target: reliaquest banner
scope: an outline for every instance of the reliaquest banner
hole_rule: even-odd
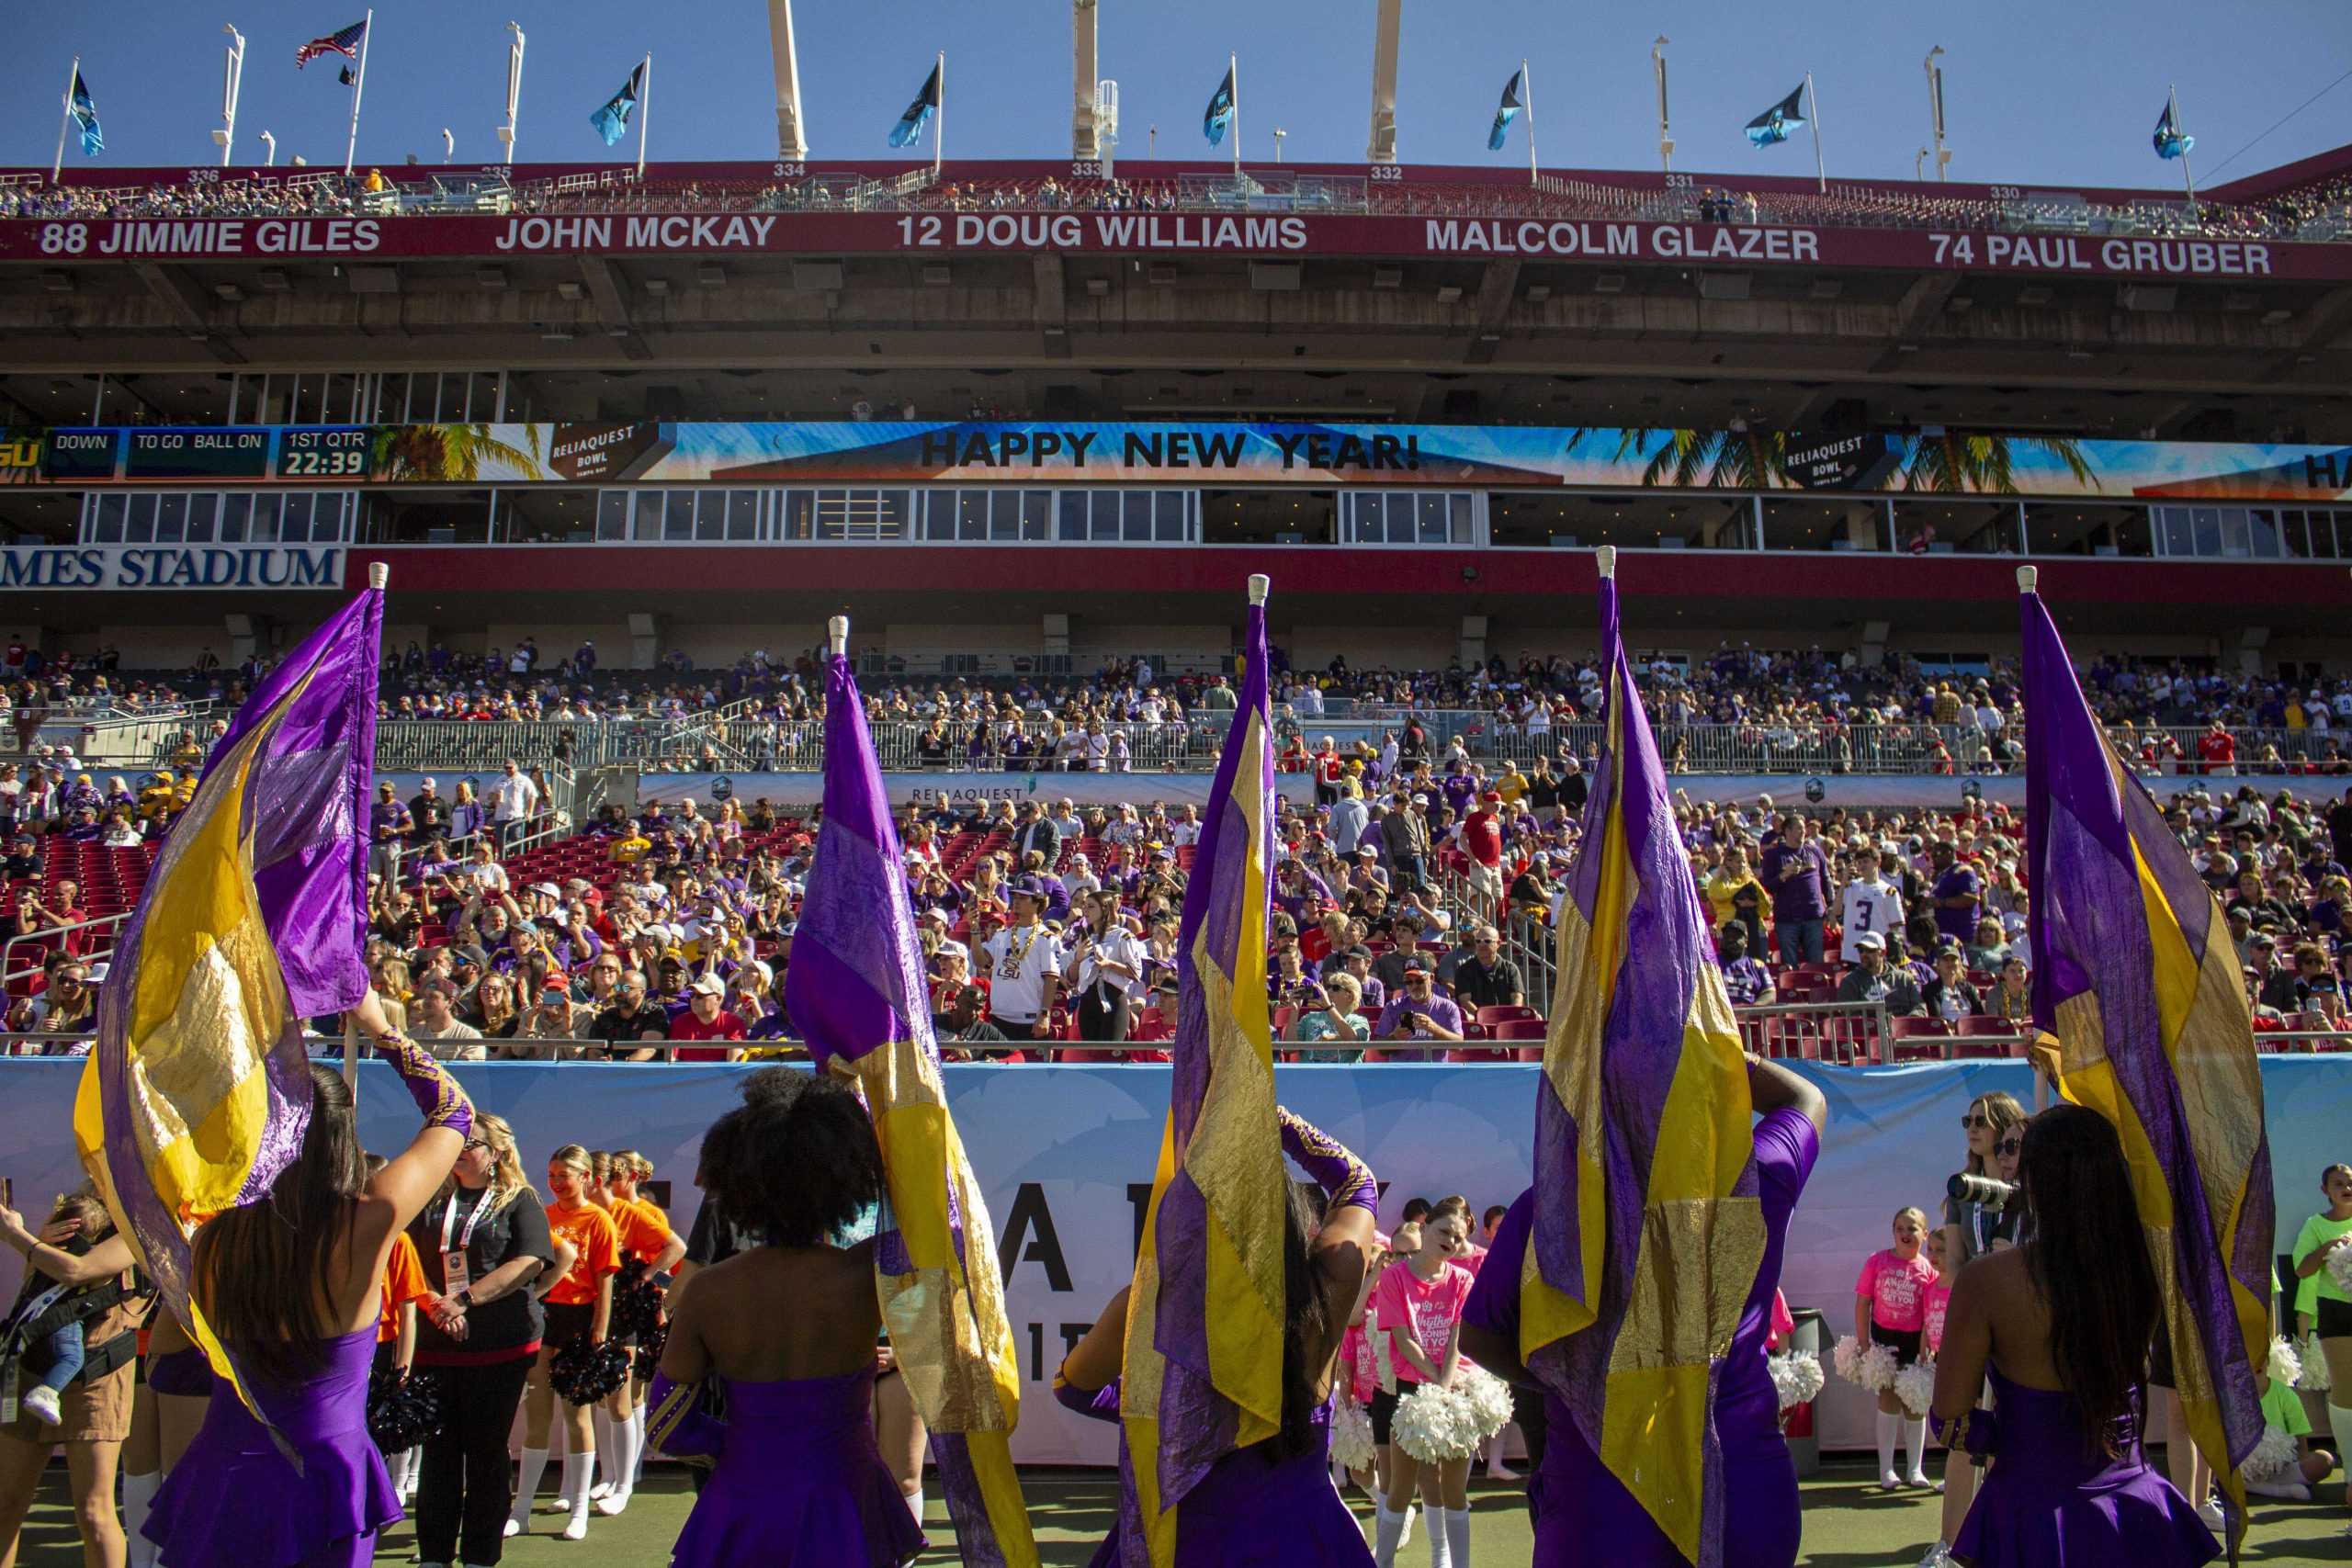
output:
[[[1016,1067],[950,1066],[944,1070],[953,1111],[989,1203],[1021,1366],[1024,1404],[1014,1451],[1025,1462],[1111,1463],[1116,1434],[1052,1403],[1049,1382],[1063,1355],[1128,1278],[1170,1097],[1166,1067],[1143,1066]],[[1781,1286],[1793,1308],[1822,1311],[1833,1336],[1851,1332],[1854,1280],[1866,1257],[1888,1245],[1894,1212],[1911,1204],[1939,1214],[1947,1179],[1965,1159],[1958,1118],[1975,1095],[2001,1089],[2035,1107],[2033,1075],[2021,1062],[1984,1061],[1861,1070],[1795,1064],[1825,1089],[1831,1117],[1823,1152],[1791,1228]],[[1464,1194],[1476,1212],[1511,1201],[1531,1179],[1535,1066],[1278,1066],[1282,1100],[1361,1153],[1383,1181],[1382,1228],[1393,1227],[1408,1198]],[[528,1171],[562,1143],[640,1150],[657,1165],[657,1191],[681,1231],[690,1224],[698,1197],[692,1181],[701,1131],[735,1104],[741,1067],[531,1064],[466,1064],[456,1068],[476,1102],[514,1124]],[[2341,1107],[2352,1101],[2352,1056],[2266,1056],[2262,1065],[2277,1185],[2279,1247],[2320,1201],[2319,1172],[2344,1155]],[[80,1180],[70,1130],[79,1060],[0,1059],[0,1136],[20,1207],[37,1211]],[[366,1146],[390,1153],[414,1135],[416,1114],[387,1067],[365,1064],[357,1100]],[[1863,1450],[1872,1441],[1867,1396],[1833,1379],[1818,1410],[1826,1446]],[[0,1252],[0,1289],[13,1292],[21,1261]]]
[[[835,486],[945,482],[1054,485],[1118,483],[1495,488],[1709,489],[2072,498],[2335,501],[2352,495],[2352,446],[2140,441],[1951,433],[1840,435],[1648,428],[1243,423],[1157,423],[876,421],[865,422],[498,423],[205,428],[117,427],[11,431],[0,442],[0,483],[670,484]]]

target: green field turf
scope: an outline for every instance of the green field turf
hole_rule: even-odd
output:
[[[1867,1464],[1832,1462],[1804,1487],[1804,1551],[1799,1562],[1815,1568],[1905,1568],[1916,1562],[1937,1528],[1937,1498],[1923,1493],[1880,1494],[1870,1480]],[[594,1516],[586,1542],[575,1544],[553,1537],[560,1517],[542,1512],[534,1522],[539,1535],[508,1541],[504,1560],[514,1568],[587,1568],[592,1563],[661,1566],[692,1502],[684,1480],[658,1466],[628,1511],[617,1519]],[[1040,1470],[1023,1472],[1045,1562],[1057,1568],[1084,1564],[1107,1528],[1115,1494],[1114,1478],[1105,1471]],[[2352,1563],[2352,1539],[2341,1533],[2352,1514],[2341,1506],[2341,1489],[2331,1487],[2336,1501],[2301,1505],[2258,1500],[2244,1562],[2269,1565]],[[1480,1481],[1473,1488],[1473,1546],[1476,1568],[1513,1568],[1529,1561],[1532,1537],[1519,1488]],[[65,1500],[62,1466],[53,1466],[26,1531],[19,1562],[23,1568],[77,1568],[82,1561]],[[942,1503],[931,1498],[927,1531],[936,1546],[919,1560],[923,1565],[956,1562]],[[391,1530],[377,1555],[379,1565],[413,1562],[412,1532],[405,1523]],[[1420,1568],[1428,1560],[1418,1524],[1413,1540],[1398,1556],[1399,1568]],[[1360,1518],[1369,1519],[1370,1504],[1359,1495],[1349,1499]]]

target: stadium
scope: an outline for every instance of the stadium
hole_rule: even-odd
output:
[[[2274,1207],[2282,1228],[2341,1156],[2352,1023],[2352,145],[2194,189],[1398,163],[1396,0],[1382,0],[1365,161],[1141,155],[1098,77],[1091,0],[1076,0],[1069,155],[1012,160],[921,155],[942,141],[937,73],[888,159],[811,160],[786,4],[774,5],[778,156],[765,160],[0,169],[0,1135],[22,1203],[66,1190],[143,1114],[99,1089],[182,949],[156,923],[189,907],[179,844],[243,821],[242,867],[263,926],[275,925],[273,866],[326,857],[364,881],[349,967],[368,1004],[481,1109],[513,1122],[526,1179],[547,1147],[645,1151],[679,1235],[702,1204],[704,1132],[735,1108],[754,1063],[849,1072],[801,995],[811,972],[920,980],[897,1012],[984,1201],[970,1263],[997,1277],[1021,1467],[1045,1561],[1079,1562],[1102,1540],[1122,1430],[1056,1402],[1114,1292],[1140,1288],[1169,1179],[1157,1141],[1227,1016],[1285,1105],[1385,1179],[1369,1203],[1388,1249],[1407,1199],[1470,1194],[1462,1247],[1483,1258],[1509,1202],[1551,1159],[1535,1110],[1634,973],[1681,962],[1689,1038],[1815,1084],[1832,1115],[1801,1211],[1785,1212],[1776,1345],[1826,1367],[1850,1327],[1852,1265],[1884,1245],[1889,1196],[1923,1205],[1939,1245],[1963,1211],[1949,1113],[2008,1097],[2035,1111],[2099,1072],[2046,972],[2127,942],[2102,915],[2145,891],[2161,1009],[2073,985],[2175,1043],[2221,1016],[2267,1122],[2136,1166]],[[1899,1500],[1891,1388],[1835,1373],[1806,1398],[1783,1393],[1805,1524],[1798,1561],[1949,1562],[1967,1464],[1939,1435],[1935,1469]],[[2150,1420],[2183,1513],[2222,1529],[2177,1420],[2236,1438],[2268,1337],[2223,1365],[2277,1254],[2270,1325],[2314,1370],[2285,1391],[2311,1418],[2305,1472],[2352,1410],[2330,1403],[2324,1368],[2352,1348],[2295,1289],[2307,1251],[2236,1232],[2238,1315]],[[1527,1387],[1462,1509],[1424,1492],[1430,1551],[1473,1510],[1492,1561],[1550,1557],[1507,1465],[1544,1463]],[[2108,786],[2137,879],[2064,906],[2052,836],[2082,828],[2055,761],[2070,745]],[[663,1562],[695,1503],[682,1466],[565,1505],[617,1561]],[[65,1561],[92,1506],[0,1443],[0,1523],[29,1508],[28,1563]],[[2342,1477],[2256,1498],[2254,1540],[2281,1561],[2341,1555]],[[891,1460],[932,1541],[924,1562],[1001,1560],[939,1457]],[[317,702],[334,680],[356,693],[303,751],[307,794],[269,795],[276,703]],[[1627,804],[1651,783],[1668,864],[1691,873],[1623,892],[1593,849],[1638,837]],[[356,1125],[390,1153],[413,1134],[390,1066],[368,1062]],[[292,1055],[340,1063],[360,1023],[287,1003]],[[376,1561],[435,1561],[415,1470],[391,1467],[415,1526],[385,1526]],[[1398,1558],[1386,1497],[1339,1483],[1385,1566]],[[1213,965],[1199,925],[1256,897],[1261,922]],[[548,1561],[558,1523],[526,1497],[505,1551]],[[365,80],[365,26],[304,47]],[[458,1292],[427,1247],[418,1310],[430,1324]],[[842,830],[866,750],[880,831]],[[548,1416],[517,1428],[523,1491],[546,1466]],[[2079,686],[2083,737],[2049,739],[2049,698]],[[1243,821],[1265,852],[1220,857],[1217,825]],[[870,844],[881,869],[846,891],[827,877]],[[648,66],[599,114],[629,131]],[[204,1128],[179,1099],[142,1147]]]

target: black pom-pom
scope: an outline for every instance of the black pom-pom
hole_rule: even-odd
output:
[[[438,1434],[443,1424],[441,1390],[436,1374],[421,1371],[402,1377],[388,1365],[371,1373],[366,1416],[368,1435],[385,1455],[419,1446]]]
[[[610,1328],[614,1337],[644,1339],[660,1322],[663,1293],[648,1279],[645,1262],[640,1258],[631,1258],[624,1268],[616,1282]]]
[[[650,1382],[657,1370],[666,1341],[668,1328],[666,1323],[658,1322],[639,1336],[635,1360],[635,1372],[638,1379]]]
[[[592,1404],[612,1394],[625,1383],[631,1371],[632,1358],[628,1348],[608,1339],[593,1347],[584,1337],[574,1341],[552,1358],[548,1368],[549,1385],[570,1404],[576,1406]]]

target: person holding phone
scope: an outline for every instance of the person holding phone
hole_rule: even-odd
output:
[[[1453,1001],[1435,994],[1433,975],[1428,958],[1417,953],[1404,960],[1401,993],[1386,1004],[1374,1033],[1377,1039],[1456,1044],[1465,1037],[1461,1009]],[[1385,1060],[1438,1060],[1442,1053],[1433,1050],[1385,1052]]]

